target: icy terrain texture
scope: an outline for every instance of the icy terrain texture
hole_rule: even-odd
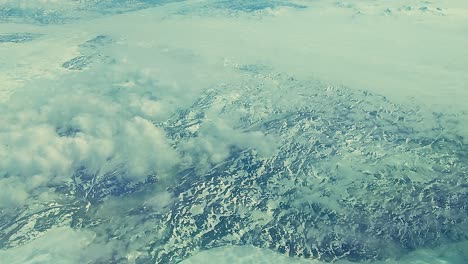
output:
[[[468,118],[466,105],[468,73],[466,18],[468,7],[463,1],[200,1],[102,1],[0,0],[0,259],[10,263],[217,263],[465,263],[468,232]]]

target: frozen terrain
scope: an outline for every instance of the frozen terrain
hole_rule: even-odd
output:
[[[468,233],[468,9],[467,1],[375,0],[338,1],[236,0],[153,1],[149,0],[0,0],[0,259],[6,263],[334,263],[468,263]]]

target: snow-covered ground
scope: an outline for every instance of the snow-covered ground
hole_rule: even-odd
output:
[[[450,116],[449,127],[441,128],[433,143],[444,133],[457,135],[462,154],[468,140],[468,2],[463,0],[429,1],[416,0],[296,1],[136,1],[0,0],[0,212],[10,216],[24,209],[37,211],[67,203],[55,186],[67,183],[77,170],[85,167],[98,178],[119,171],[118,179],[133,186],[146,181],[148,175],[156,174],[164,186],[145,195],[143,200],[129,203],[128,208],[138,204],[152,204],[153,210],[164,210],[175,198],[161,190],[172,184],[172,175],[182,169],[193,166],[205,171],[228,158],[232,145],[244,149],[252,148],[266,157],[274,153],[278,143],[274,136],[256,131],[240,131],[235,119],[243,114],[241,108],[232,121],[216,116],[224,106],[215,106],[206,115],[211,125],[195,125],[189,128],[201,135],[198,141],[167,136],[167,125],[178,110],[188,108],[212,87],[225,87],[227,95],[223,102],[232,102],[244,95],[231,87],[252,81],[245,73],[263,75],[286,74],[293,79],[318,81],[332,87],[345,87],[353,91],[365,91],[384,97],[395,104]],[[96,241],[95,231],[70,229],[72,220],[59,223],[48,231],[35,233],[25,224],[19,240],[0,235],[0,249],[5,245],[19,245],[0,250],[0,258],[10,263],[84,263],[111,256],[116,251],[128,251],[126,262],[134,263],[140,253],[138,246],[124,246],[117,242]],[[251,247],[228,246],[201,252],[181,263],[271,263],[322,263],[317,260],[290,258],[270,250]],[[407,252],[397,260],[391,259],[384,263],[467,263],[466,240],[468,227],[464,224],[465,241]],[[296,106],[298,91],[293,90],[278,96]],[[418,129],[435,127],[433,119],[419,120]],[[0,215],[0,232],[14,232],[3,222]],[[468,162],[461,157],[459,163]]]

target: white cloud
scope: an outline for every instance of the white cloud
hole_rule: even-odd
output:
[[[177,108],[165,109],[168,100],[160,92],[158,98],[148,99],[148,93],[159,87],[152,78],[143,76],[138,77],[140,82],[137,87],[128,90],[112,85],[126,78],[132,78],[132,72],[125,72],[125,76],[117,76],[113,79],[106,79],[110,76],[97,76],[92,73],[83,73],[64,78],[58,81],[40,81],[26,88],[11,98],[0,119],[3,125],[0,129],[0,164],[2,176],[9,178],[8,183],[5,179],[1,184],[24,182],[30,183],[32,178],[42,179],[33,185],[29,184],[27,188],[19,188],[18,195],[0,205],[17,205],[28,202],[25,194],[37,188],[70,181],[75,170],[80,167],[86,167],[89,172],[104,174],[119,169],[120,177],[132,181],[141,181],[151,174],[164,174],[180,161],[178,155],[162,128],[155,125],[153,119],[162,120]],[[158,109],[151,106],[158,104],[164,105]],[[110,70],[104,67],[103,71]]]
[[[127,156],[125,159],[129,177],[143,177],[149,174],[147,172],[165,171],[169,169],[178,162],[178,154],[166,141],[166,137],[163,130],[155,127],[152,123],[147,120],[140,117],[135,117],[132,121],[127,123],[124,128],[124,135],[118,143],[122,154]]]
[[[221,162],[230,156],[232,147],[236,147],[239,149],[253,149],[259,154],[264,157],[268,156],[274,153],[279,143],[274,136],[266,135],[259,131],[244,131],[240,128],[234,129],[233,124],[236,119],[234,116],[230,116],[231,122],[224,118],[216,117],[206,118],[203,122],[197,129],[197,136],[181,142],[180,148],[188,153],[187,158],[199,168],[207,168],[211,165]],[[220,113],[215,114],[220,116]]]
[[[105,259],[111,257],[112,251],[118,248],[115,244],[109,243],[99,243],[95,238],[95,233],[88,231],[79,231],[65,227],[49,230],[45,235],[26,245],[6,250],[0,250],[0,258],[3,262],[13,264],[37,264],[56,263],[60,264],[81,263],[88,263],[92,260]]]
[[[161,191],[163,192],[158,192],[158,193],[147,200],[143,203],[143,206],[151,208],[153,210],[157,211],[171,204],[171,203],[175,201],[175,198],[172,193],[171,193],[167,191]]]
[[[18,206],[24,204],[40,202],[36,197],[51,198],[49,186],[69,182],[73,173],[79,168],[85,167],[89,173],[102,176],[110,172],[118,171],[119,178],[128,181],[136,182],[145,180],[148,175],[157,175],[161,177],[170,177],[174,167],[180,162],[179,153],[174,149],[175,142],[168,138],[160,123],[167,121],[177,110],[189,107],[209,86],[216,85],[229,76],[237,76],[224,69],[218,69],[218,62],[208,62],[185,50],[161,47],[154,52],[154,46],[142,47],[137,39],[114,43],[108,46],[103,55],[114,59],[114,63],[96,63],[91,70],[58,75],[52,79],[36,79],[32,82],[26,82],[24,88],[17,90],[6,103],[1,105],[3,115],[0,116],[0,123],[4,124],[0,129],[0,157],[1,177],[10,177],[1,184],[18,189],[18,195],[5,200],[0,206]],[[215,162],[223,159],[230,144],[242,144],[242,136],[235,136],[235,131],[225,126],[220,133],[230,133],[230,141],[219,146],[212,146],[212,150],[206,149]],[[211,132],[207,131],[207,141],[214,145],[222,143],[209,138]],[[31,183],[33,178],[37,179],[34,185],[22,183]]]
[[[17,180],[17,178],[4,178],[0,180],[0,189],[2,190],[0,193],[0,207],[12,207],[19,206],[25,203],[30,194],[29,193],[30,188],[26,185],[29,185],[23,181]]]

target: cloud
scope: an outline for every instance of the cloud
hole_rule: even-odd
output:
[[[52,80],[44,78],[25,83],[24,87],[16,91],[6,103],[0,105],[1,112],[0,121],[3,125],[0,129],[0,180],[5,190],[18,190],[17,195],[10,195],[0,203],[0,207],[14,207],[43,201],[37,197],[55,199],[52,188],[71,182],[75,172],[85,168],[87,173],[104,181],[108,175],[117,175],[117,179],[130,184],[145,181],[148,176],[170,177],[175,174],[172,170],[178,166],[181,160],[178,148],[180,144],[167,135],[164,125],[178,110],[188,108],[208,88],[235,74],[229,73],[215,62],[207,62],[187,50],[162,47],[155,52],[153,46],[143,47],[129,35],[128,40],[108,44],[102,55],[113,59],[95,63],[89,70],[63,73]],[[195,151],[188,156],[209,155],[210,163],[222,160],[232,145],[248,148],[248,137],[234,130],[219,120],[213,126],[208,122],[201,133],[207,135],[199,142],[187,143],[185,150]]]
[[[0,203],[0,206],[25,204],[27,200],[26,193],[31,193],[33,189],[50,187],[70,182],[75,171],[84,167],[92,174],[104,175],[119,169],[119,179],[132,182],[144,181],[148,175],[156,175],[165,173],[178,163],[179,157],[170,140],[161,126],[155,125],[155,121],[163,121],[175,111],[176,107],[166,107],[177,95],[168,91],[164,91],[169,96],[153,91],[161,88],[170,89],[172,87],[162,87],[156,81],[156,77],[148,76],[141,72],[126,71],[121,75],[109,76],[104,73],[110,68],[102,65],[97,70],[101,75],[91,72],[84,72],[70,75],[54,81],[38,80],[17,93],[2,108],[0,135],[0,164],[3,189],[18,189],[18,194]],[[124,80],[137,82],[134,88],[123,88],[117,85]],[[123,70],[117,66],[116,71]]]
[[[0,180],[0,189],[2,190],[0,193],[0,208],[5,207],[15,207],[23,204],[29,196],[29,191],[30,189],[25,181],[21,181],[16,178],[4,178]]]
[[[19,264],[29,264],[56,263],[60,264],[77,263],[87,263],[101,259],[109,259],[112,255],[113,251],[119,249],[115,243],[101,243],[96,239],[96,235],[90,231],[80,231],[72,229],[68,227],[62,227],[49,231],[43,236],[26,245],[6,250],[0,250],[0,258],[4,263]]]
[[[143,203],[143,206],[151,208],[153,210],[158,211],[174,202],[175,198],[172,193],[171,193],[167,191],[161,191],[163,192],[159,192],[147,200]]]
[[[197,129],[197,136],[183,140],[180,144],[180,149],[188,153],[187,158],[199,168],[208,168],[213,165],[223,161],[232,154],[232,148],[242,149],[253,149],[261,156],[265,157],[273,154],[279,143],[274,136],[266,135],[259,131],[245,131],[240,128],[234,128],[233,124],[226,119],[218,117],[206,118]],[[236,117],[231,116],[234,121]]]

